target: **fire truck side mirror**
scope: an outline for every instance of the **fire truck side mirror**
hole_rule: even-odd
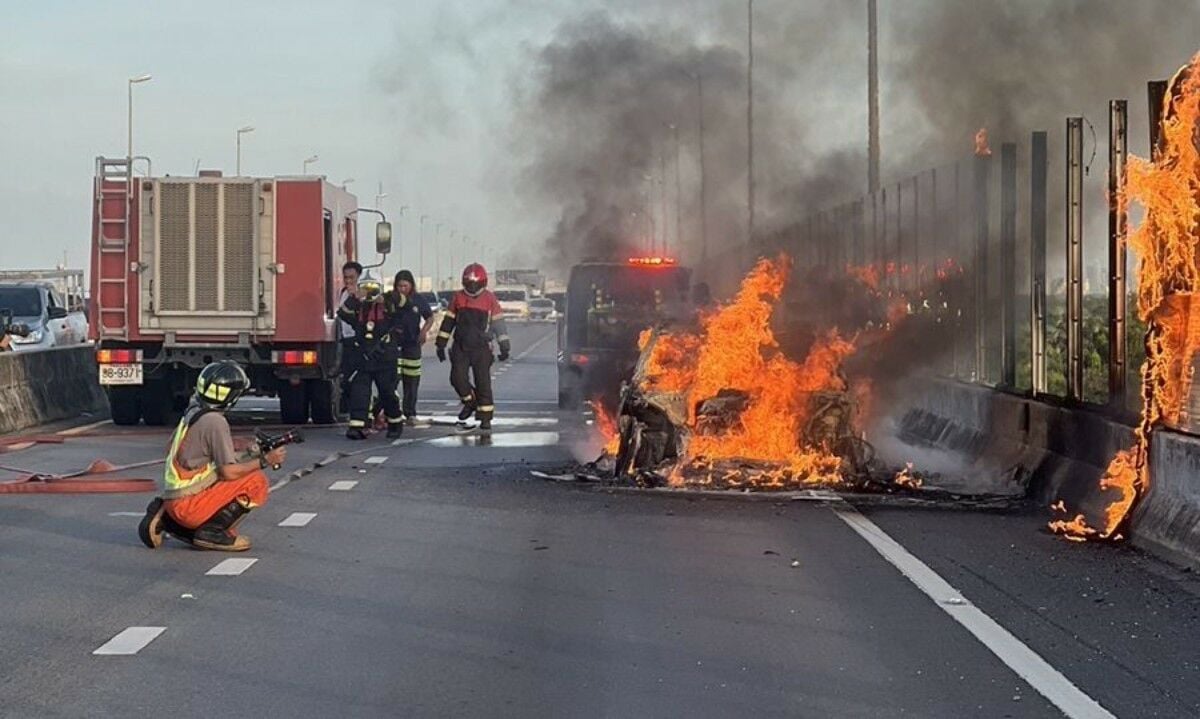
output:
[[[386,255],[391,252],[392,244],[392,227],[389,222],[383,221],[376,224],[376,253],[382,255]]]

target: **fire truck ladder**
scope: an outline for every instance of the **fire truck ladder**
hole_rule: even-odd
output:
[[[98,339],[129,339],[128,314],[129,303],[128,276],[131,271],[129,254],[134,196],[132,161],[127,158],[113,159],[98,157],[96,163],[95,195],[96,239],[97,255],[94,259],[94,267],[98,277],[97,296],[94,300],[98,309]]]

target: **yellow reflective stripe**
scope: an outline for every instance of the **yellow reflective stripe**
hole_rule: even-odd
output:
[[[399,424],[404,421],[404,417],[392,418],[388,417],[386,422],[389,424]]]
[[[367,426],[364,420],[351,419],[349,423],[349,427],[356,428],[360,428]]]
[[[224,401],[228,395],[231,388],[228,387],[209,383],[202,393],[204,397],[217,402]]]
[[[422,360],[418,359],[411,359],[401,358],[398,360],[399,366],[416,367],[422,367]]]
[[[439,331],[437,337],[441,339],[449,339],[452,335],[448,332],[444,331]]]
[[[468,395],[460,397],[464,403],[474,401],[474,397],[473,393]]]
[[[217,470],[216,465],[210,462],[204,467],[188,477],[181,476],[177,470],[176,455],[187,433],[188,428],[187,423],[188,417],[185,415],[178,425],[166,459],[164,473],[164,486],[166,498],[173,498],[195,494],[217,482]]]
[[[409,377],[419,377],[422,375],[422,371],[419,369],[410,369],[406,368],[401,370],[401,375]]]
[[[481,405],[477,407],[477,411],[489,412],[494,410],[494,405]]]
[[[509,336],[506,334],[500,334],[497,338],[499,342],[505,342],[509,341]]]

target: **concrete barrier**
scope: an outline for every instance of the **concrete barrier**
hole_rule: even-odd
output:
[[[1200,568],[1200,438],[1189,436],[1166,430],[1158,430],[1153,435],[1151,445],[1151,483],[1149,491],[1135,511],[1132,524],[1132,536],[1135,544],[1176,561]]]
[[[9,433],[48,422],[76,417],[85,412],[106,413],[108,408],[106,398],[98,383],[98,373],[92,346],[83,346],[32,352],[0,352],[0,434]]]

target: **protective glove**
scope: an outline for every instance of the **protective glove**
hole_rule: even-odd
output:
[[[438,346],[436,349],[436,355],[440,363],[441,362],[445,362],[446,358],[446,351],[444,346]]]

